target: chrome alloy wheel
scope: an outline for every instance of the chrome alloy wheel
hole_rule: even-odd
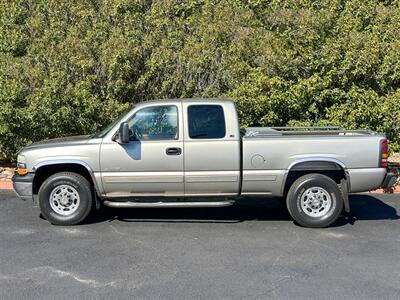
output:
[[[68,216],[72,214],[76,211],[79,206],[80,202],[80,198],[78,193],[76,189],[69,185],[59,185],[53,189],[50,195],[50,199],[49,199],[51,207],[53,211],[59,214],[64,216]]]
[[[314,217],[322,217],[328,213],[332,206],[332,199],[330,194],[324,189],[320,187],[311,187],[304,192],[301,197],[301,201],[300,205],[303,212],[309,216]]]

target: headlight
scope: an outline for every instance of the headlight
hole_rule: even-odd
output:
[[[25,156],[23,155],[18,155],[17,160],[18,163],[24,163],[25,165],[26,161]]]

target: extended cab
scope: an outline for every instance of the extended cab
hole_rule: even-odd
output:
[[[21,150],[18,156],[18,168],[13,180],[15,192],[23,199],[31,199],[37,196],[42,214],[53,224],[72,225],[83,221],[97,204],[115,207],[217,207],[232,205],[238,196],[286,197],[288,211],[300,225],[312,227],[326,227],[336,220],[344,208],[349,211],[348,193],[361,192],[392,185],[396,175],[387,172],[387,158],[388,148],[385,136],[362,130],[345,130],[334,127],[264,127],[240,129],[236,108],[233,101],[217,99],[178,99],[146,102],[137,104],[99,134],[55,139],[33,144]]]

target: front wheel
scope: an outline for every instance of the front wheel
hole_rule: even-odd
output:
[[[90,213],[93,207],[94,203],[90,185],[86,178],[79,174],[70,172],[61,172],[53,175],[46,179],[44,183],[40,187],[38,195],[40,209],[43,216],[51,223],[57,225],[74,225],[83,221]]]
[[[336,183],[330,178],[321,174],[308,174],[297,179],[292,185],[289,190],[286,201],[287,207],[290,214],[297,223],[303,226],[317,228],[327,227],[337,220],[343,208],[343,201],[340,189]]]

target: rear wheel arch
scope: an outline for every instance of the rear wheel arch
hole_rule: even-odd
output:
[[[346,167],[343,163],[337,160],[331,159],[316,159],[314,160],[298,161],[290,165],[286,174],[285,179],[283,185],[282,195],[286,196],[292,184],[299,178],[306,175],[311,174],[319,174],[324,175],[330,178],[334,181],[339,185],[340,185],[344,179],[349,189],[350,183]]]

